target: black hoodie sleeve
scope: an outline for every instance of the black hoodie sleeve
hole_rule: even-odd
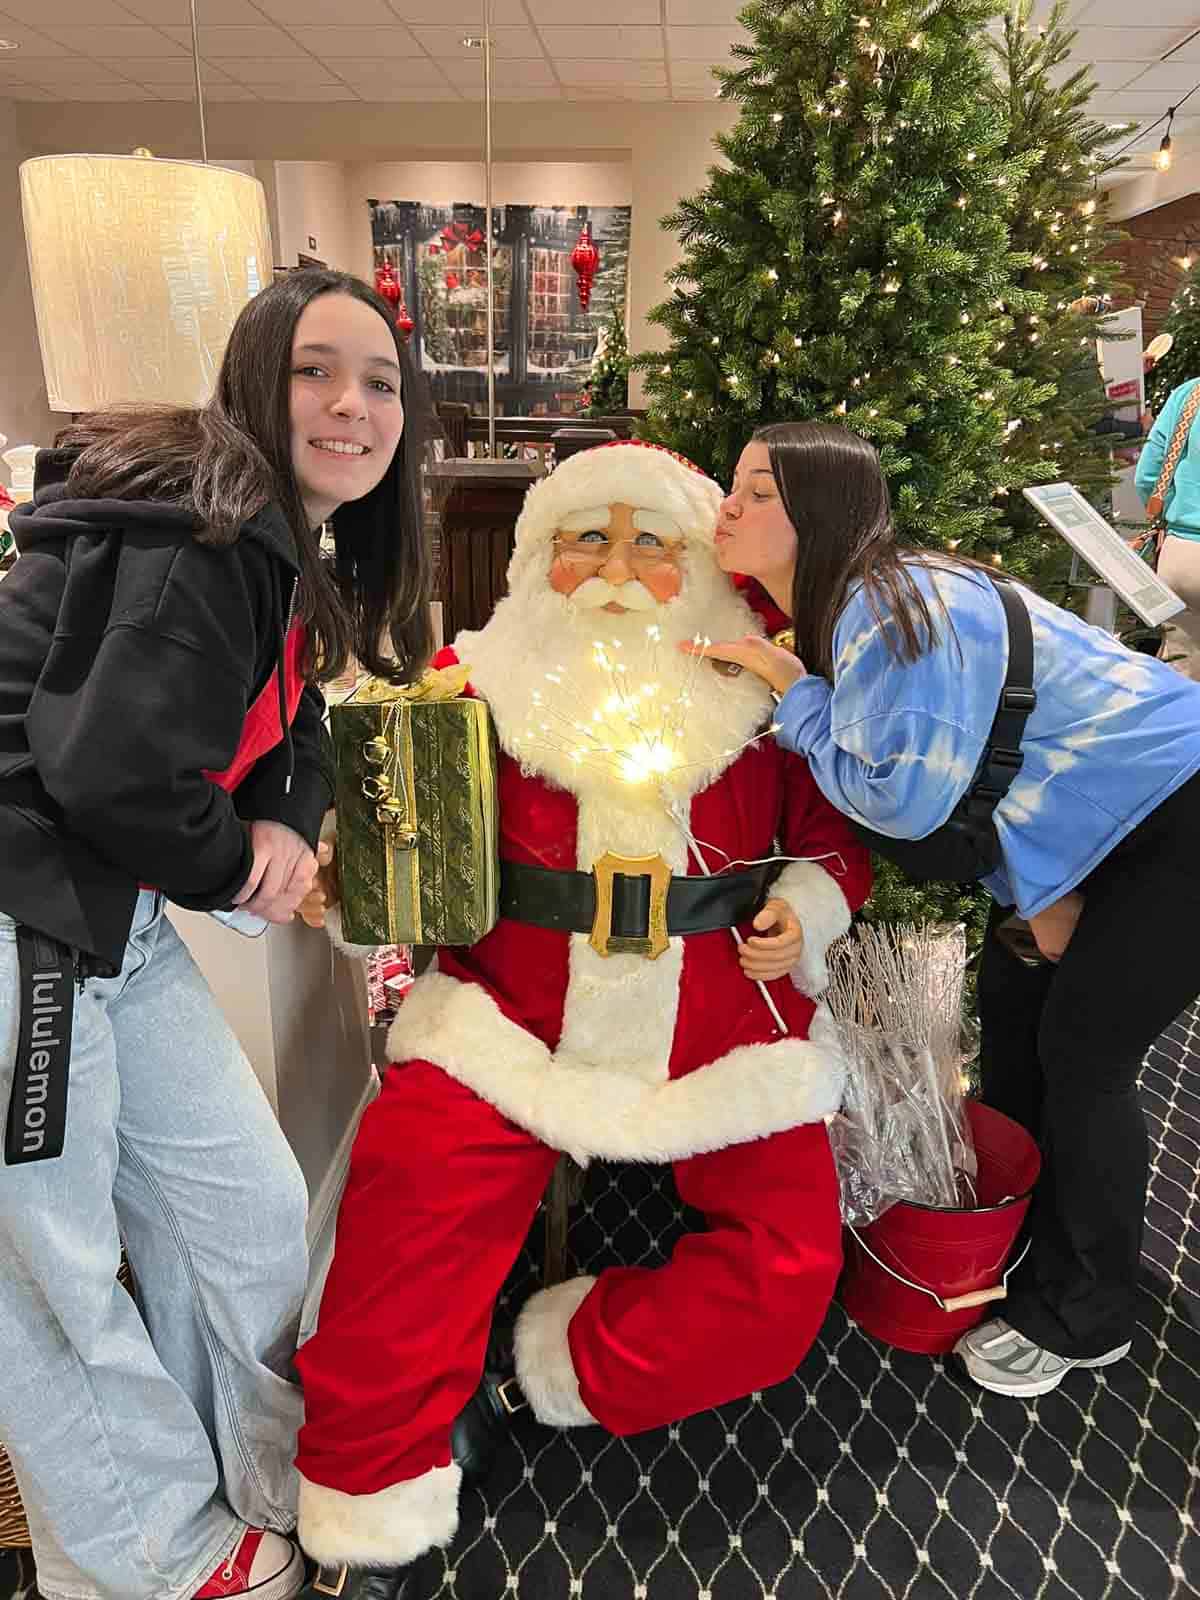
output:
[[[287,791],[288,755],[286,744],[281,744],[259,760],[235,792],[234,801],[239,816],[246,820],[271,820],[280,822],[298,832],[315,851],[323,819],[332,803],[334,788],[332,743],[324,724],[324,700],[319,690],[309,684],[303,692],[291,729],[294,760],[291,789]]]
[[[62,825],[112,863],[186,907],[203,910],[227,907],[249,876],[253,858],[247,833],[230,797],[204,774],[226,770],[238,746],[260,648],[255,617],[262,613],[258,562],[245,563],[236,551],[212,552],[191,544],[179,552],[159,592],[113,610],[93,648],[82,649],[79,637],[57,636],[28,709],[25,728],[40,780],[61,812]],[[91,657],[85,675],[79,675],[80,656]]]

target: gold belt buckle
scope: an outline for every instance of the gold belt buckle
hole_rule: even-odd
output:
[[[602,957],[625,953],[635,954],[654,960],[668,949],[667,900],[672,875],[670,867],[659,854],[642,857],[626,857],[606,851],[593,865],[596,893],[595,915],[589,943]],[[632,877],[647,876],[650,880],[650,901],[647,936],[621,936],[612,934],[613,896],[613,879],[616,874]]]
[[[330,1564],[320,1564],[312,1583],[313,1593],[335,1597],[341,1596],[345,1587],[348,1575],[348,1568],[344,1563],[337,1566]]]

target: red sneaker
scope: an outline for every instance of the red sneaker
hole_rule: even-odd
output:
[[[254,1600],[292,1600],[303,1586],[305,1571],[303,1559],[296,1545],[281,1535],[261,1528],[246,1528],[223,1561],[194,1595],[193,1600],[216,1600],[232,1596],[254,1596]]]

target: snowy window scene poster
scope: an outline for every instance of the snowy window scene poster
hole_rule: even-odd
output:
[[[581,409],[593,359],[615,304],[625,310],[631,209],[627,207],[545,207],[509,205],[493,208],[493,272],[497,412],[506,415],[570,415]],[[486,216],[483,208],[466,204],[434,206],[414,202],[369,200],[375,266],[392,265],[414,325],[410,344],[422,368],[429,376],[435,400],[466,402],[478,414],[487,410]],[[571,255],[587,222],[600,259],[587,310],[582,307]]]

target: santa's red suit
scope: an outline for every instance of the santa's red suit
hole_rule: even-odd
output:
[[[705,1215],[707,1230],[684,1237],[663,1268],[615,1268],[534,1294],[516,1323],[516,1374],[537,1418],[554,1426],[598,1424],[622,1435],[657,1426],[785,1379],[804,1356],[826,1313],[841,1261],[837,1184],[823,1118],[839,1106],[844,1068],[818,995],[826,983],[824,955],[870,887],[866,854],[817,789],[805,763],[766,738],[745,743],[770,722],[770,698],[757,680],[723,678],[707,664],[689,685],[693,714],[669,808],[528,739],[531,684],[544,676],[544,630],[530,622],[547,532],[571,505],[656,505],[695,543],[715,524],[715,485],[646,481],[641,450],[623,473],[611,459],[594,484],[583,456],[559,468],[526,502],[506,599],[484,631],[461,638],[437,665],[461,659],[498,725],[502,860],[561,871],[587,871],[607,849],[628,856],[661,855],[676,875],[789,856],[770,892],[794,907],[806,935],[802,960],[791,976],[766,984],[775,1008],[743,973],[730,929],[672,938],[663,956],[599,955],[586,937],[504,918],[477,946],[449,951],[412,989],[390,1034],[391,1067],[356,1139],[318,1331],[298,1355],[308,1418],[300,1436],[300,1539],[317,1560],[398,1566],[454,1536],[460,1472],[450,1459],[449,1428],[479,1383],[494,1301],[526,1235],[559,1154],[672,1164],[681,1199]],[[756,626],[750,609],[699,551],[687,579],[717,614],[708,632],[725,638]]]

